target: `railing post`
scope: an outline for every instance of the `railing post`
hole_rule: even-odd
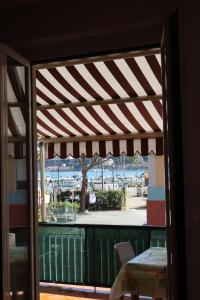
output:
[[[41,214],[42,222],[45,222],[46,220],[46,214],[45,197],[45,158],[44,143],[42,142],[40,142],[40,167],[41,185]]]

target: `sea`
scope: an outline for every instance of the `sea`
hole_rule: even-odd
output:
[[[130,183],[140,184],[144,184],[144,169],[138,169],[121,170],[113,169],[92,169],[88,171],[88,175],[89,187],[94,188],[93,184],[102,181],[102,178],[104,178],[104,182],[106,182],[107,187],[104,188],[118,189],[123,188],[121,187]],[[57,171],[45,171],[46,183],[46,189],[47,193],[51,192],[58,189],[64,190],[67,189],[80,189],[82,180],[81,170],[77,171],[63,170],[58,169]],[[41,188],[40,173],[38,173],[38,191]],[[72,184],[68,183],[72,181]],[[100,189],[103,187],[99,187]]]
[[[103,169],[92,170],[94,169],[88,171],[88,179],[93,179],[97,178],[102,177],[103,174],[104,177],[130,177],[137,178],[142,177],[144,173],[144,169],[142,169],[138,168],[138,169],[125,170],[105,169],[101,170]],[[59,179],[69,177],[77,178],[78,177],[82,177],[81,172],[82,171],[60,170],[59,169],[56,171],[45,171],[45,176],[50,179],[50,178],[55,180],[59,178]],[[40,179],[40,172],[38,172],[38,179]]]

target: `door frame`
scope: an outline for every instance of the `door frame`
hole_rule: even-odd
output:
[[[28,208],[28,229],[29,235],[27,236],[28,248],[28,254],[29,258],[28,262],[30,295],[31,299],[38,300],[38,272],[35,271],[38,265],[38,260],[36,255],[37,251],[37,245],[35,237],[37,220],[35,214],[32,213],[36,211],[34,207],[37,202],[33,199],[37,199],[34,194],[35,193],[35,189],[32,183],[35,182],[35,175],[32,171],[36,172],[33,166],[33,162],[36,158],[35,153],[35,147],[32,149],[33,142],[35,138],[35,133],[32,128],[32,113],[33,115],[31,96],[31,73],[30,75],[31,67],[30,62],[15,51],[6,45],[0,43],[0,118],[0,132],[1,138],[0,157],[1,187],[0,185],[1,208],[1,237],[2,235],[1,244],[1,269],[3,276],[2,275],[1,298],[3,300],[11,299],[8,291],[10,290],[9,263],[9,242],[8,238],[9,228],[9,209],[7,189],[7,175],[6,168],[7,164],[6,160],[8,153],[7,113],[7,98],[6,83],[7,75],[6,71],[7,65],[7,58],[8,56],[21,64],[25,67],[25,77],[26,79],[25,86],[28,97],[27,101],[28,105],[27,110],[27,120],[26,129],[27,131],[25,141],[26,141],[27,165],[27,186],[28,192],[27,196],[28,202],[27,208]]]
[[[166,153],[165,156],[165,177],[166,195],[167,203],[166,201],[167,224],[168,264],[168,269],[169,299],[173,299],[177,300],[182,299],[187,299],[187,276],[186,247],[186,220],[184,186],[183,151],[183,134],[181,110],[182,105],[181,98],[181,82],[180,61],[179,16],[176,11],[173,15],[167,18],[163,29],[162,52],[162,64],[163,100],[165,113],[164,114],[164,137]]]

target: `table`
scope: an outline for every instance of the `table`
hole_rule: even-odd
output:
[[[166,299],[166,280],[167,258],[167,253],[166,248],[158,247],[152,247],[147,250],[134,258],[122,266],[113,284],[110,295],[110,300],[119,300],[122,295],[126,293],[131,293],[133,292],[139,295],[152,297]]]
[[[9,248],[9,259],[10,263],[23,262],[27,262],[28,258],[27,247],[25,246],[12,246],[10,247]]]
[[[28,287],[28,280],[29,276],[28,269],[28,258],[27,247],[23,246],[11,246],[13,247],[9,247],[9,252],[10,272],[10,288],[13,293],[26,290]]]

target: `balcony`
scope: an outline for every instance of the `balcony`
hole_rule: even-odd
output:
[[[152,246],[166,246],[166,231],[165,227],[110,225],[55,224],[40,224],[39,229],[39,238],[40,286],[40,300],[65,300],[75,298],[109,299],[109,290],[119,270],[119,263],[114,250],[114,244],[121,241],[129,241],[135,246],[136,256]],[[23,245],[26,238],[26,233],[23,229],[17,228],[12,230],[16,235],[16,242],[18,246]],[[19,294],[17,299],[23,299],[23,294]]]
[[[98,225],[46,224],[40,224],[39,230],[40,260],[40,279],[41,283],[53,283],[110,288],[119,270],[119,263],[113,248],[114,244],[121,241],[129,241],[135,246],[136,256],[151,246],[166,246],[166,229],[162,227],[136,226]]]

